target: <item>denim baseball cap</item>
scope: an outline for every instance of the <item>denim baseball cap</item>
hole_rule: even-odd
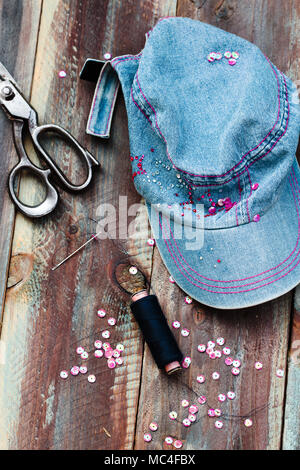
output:
[[[300,202],[299,169],[295,155],[299,136],[300,124],[299,102],[295,85],[253,44],[237,36],[195,20],[177,17],[161,19],[151,31],[146,34],[146,44],[140,54],[115,57],[108,65],[109,74],[116,74],[121,84],[127,108],[133,181],[138,192],[145,198],[156,243],[165,264],[175,282],[192,298],[206,305],[226,309],[243,308],[271,300],[289,291],[300,282]],[[115,100],[114,88],[110,87],[109,94],[100,93],[100,77],[88,126],[90,133],[97,135],[100,119],[110,125],[112,104]]]

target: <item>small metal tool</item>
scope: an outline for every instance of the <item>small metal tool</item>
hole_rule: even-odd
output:
[[[50,175],[55,174],[64,189],[70,191],[79,192],[86,188],[90,183],[92,176],[92,168],[100,166],[99,162],[83,147],[79,143],[70,133],[63,128],[54,124],[38,126],[38,117],[36,112],[30,105],[22,95],[16,82],[0,61],[0,104],[7,115],[13,122],[13,133],[15,146],[20,160],[18,164],[14,167],[9,176],[9,192],[14,203],[21,212],[29,217],[36,218],[44,216],[52,212],[55,208],[57,204],[59,196],[56,189],[49,180]],[[68,144],[74,148],[80,157],[84,159],[87,169],[87,176],[85,182],[80,185],[74,185],[69,181],[39,142],[39,137],[44,133],[49,133],[49,132],[64,139]],[[27,170],[37,176],[45,185],[47,191],[45,199],[38,206],[29,206],[21,202],[16,195],[14,188],[14,184],[16,176],[23,169]],[[38,153],[45,162],[49,168],[42,169],[33,164],[28,157],[24,147],[23,138],[23,130],[25,122],[34,146]]]

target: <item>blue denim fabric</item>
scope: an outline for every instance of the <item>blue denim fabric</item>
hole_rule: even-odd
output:
[[[292,289],[300,280],[300,203],[299,168],[295,158],[300,128],[300,113],[295,86],[256,46],[243,39],[214,27],[188,18],[168,18],[160,20],[147,35],[145,47],[137,56],[122,56],[113,59],[110,64],[116,72],[121,83],[127,109],[134,184],[138,192],[146,199],[152,227],[160,253],[170,273],[181,288],[193,298],[207,305],[227,309],[247,307],[272,299]],[[232,67],[224,56],[226,51],[236,51],[240,56]],[[221,60],[207,61],[211,52],[222,52]],[[185,223],[182,239],[179,235],[183,219]],[[196,241],[191,249],[187,242],[194,237]],[[196,231],[203,236],[196,239]]]

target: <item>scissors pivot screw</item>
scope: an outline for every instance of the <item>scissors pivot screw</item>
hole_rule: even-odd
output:
[[[14,93],[11,87],[7,86],[4,86],[1,91],[2,96],[6,99],[11,98],[14,96]]]

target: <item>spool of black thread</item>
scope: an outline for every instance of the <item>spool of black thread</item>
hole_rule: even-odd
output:
[[[160,306],[157,297],[154,295],[149,295],[145,290],[143,292],[136,294],[132,297],[133,301],[131,305],[132,312],[143,334],[145,340],[148,345],[154,359],[157,365],[160,369],[165,369],[168,374],[170,374],[181,368],[180,364],[183,358],[183,355],[178,346],[175,338],[169,327],[169,326]]]

